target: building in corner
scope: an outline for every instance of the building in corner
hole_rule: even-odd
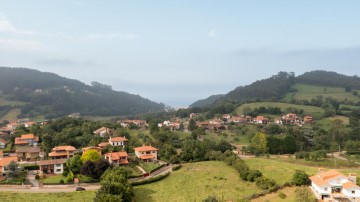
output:
[[[129,163],[128,160],[128,156],[127,152],[111,152],[106,154],[105,153],[104,157],[110,164],[119,166],[120,165],[127,165]]]
[[[311,188],[316,197],[320,200],[335,201],[344,201],[355,202],[360,201],[360,187],[356,185],[356,174],[350,173],[348,177],[340,173],[336,170],[325,171],[322,169],[320,169],[318,174],[313,176],[309,177],[311,181]]]
[[[38,162],[38,164],[40,169],[40,173],[43,174],[62,174],[64,170],[65,167],[66,159],[53,159],[51,160],[43,160]]]

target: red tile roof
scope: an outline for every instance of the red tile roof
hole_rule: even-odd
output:
[[[143,145],[144,146],[134,148],[134,150],[139,152],[152,151],[157,151],[158,149],[151,146],[147,146]]]
[[[11,161],[17,162],[17,157],[16,156],[14,157],[7,157],[0,159],[0,166],[3,167],[9,165]]]
[[[49,165],[60,164],[64,164],[66,161],[66,159],[54,159],[52,160],[42,160],[38,162],[38,165]]]
[[[108,140],[111,142],[120,142],[129,141],[124,137],[115,137]]]
[[[153,159],[155,158],[155,156],[151,154],[146,154],[148,155],[141,155],[140,157],[142,160]]]
[[[97,145],[100,147],[105,147],[109,145],[111,143],[107,142],[104,142]]]
[[[55,147],[51,150],[55,151],[59,151],[63,150],[68,151],[76,151],[76,148],[72,146],[59,146]]]
[[[104,155],[106,157],[111,159],[112,160],[118,160],[124,157],[128,157],[128,156],[127,152],[111,152],[113,153],[108,153]]]

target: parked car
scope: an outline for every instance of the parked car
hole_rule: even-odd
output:
[[[76,187],[76,191],[84,191],[85,189],[86,188],[80,187]]]

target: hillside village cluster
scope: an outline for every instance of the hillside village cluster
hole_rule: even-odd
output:
[[[24,163],[36,162],[39,166],[39,174],[63,174],[66,161],[77,153],[85,154],[88,150],[94,150],[98,153],[111,164],[117,166],[126,166],[130,157],[124,148],[128,141],[125,137],[115,137],[113,128],[101,127],[93,132],[95,136],[108,137],[108,141],[100,143],[96,146],[92,146],[81,148],[76,148],[70,145],[61,145],[54,147],[50,153],[46,154],[38,147],[39,137],[34,134],[23,134],[19,137],[15,137],[14,145],[16,149],[15,153],[5,154],[0,150],[0,173],[4,173],[11,162]],[[360,187],[356,185],[356,174],[350,173],[347,177],[335,170],[325,171],[320,169],[319,173],[310,177],[311,183],[311,189],[316,197],[323,200],[334,201],[350,200],[351,201],[360,201]],[[228,114],[224,114],[220,120],[219,118],[201,122],[196,122],[197,127],[202,127],[209,132],[227,130],[229,123],[238,124],[270,124],[269,119],[263,116],[252,117],[250,116],[232,116]],[[143,162],[153,162],[158,160],[158,149],[148,145],[144,145],[139,147],[134,148],[135,158],[139,159]],[[0,129],[0,137],[8,137],[13,135],[18,126],[30,127],[36,124],[43,126],[48,122],[32,122],[27,119],[21,119],[16,122],[10,123]],[[311,116],[298,117],[295,113],[285,115],[278,119],[273,120],[273,124],[294,124],[300,126],[314,122]],[[117,122],[123,127],[127,128],[133,125],[144,129],[148,127],[148,123],[144,120],[122,120]],[[165,121],[158,124],[158,127],[165,127],[171,130],[179,130],[181,124],[180,119],[173,121]],[[117,152],[102,153],[103,149],[109,145],[119,147],[121,151]],[[0,138],[0,149],[5,148],[7,144],[6,138]],[[197,114],[191,113],[189,118],[192,119],[196,118]]]

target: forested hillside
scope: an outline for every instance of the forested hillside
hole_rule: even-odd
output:
[[[21,110],[19,117],[32,117],[41,115],[47,118],[51,118],[63,116],[74,112],[78,112],[84,115],[103,116],[130,115],[160,111],[164,110],[164,105],[153,102],[138,95],[134,95],[129,93],[116,91],[112,90],[111,86],[106,85],[96,82],[92,82],[92,85],[87,85],[77,80],[69,79],[50,73],[42,72],[35,70],[23,68],[14,68],[0,67],[0,114],[4,114],[8,111],[15,108],[20,108]]]
[[[190,106],[193,107],[195,103],[196,103],[196,107],[208,107],[217,103],[225,101],[229,101],[237,103],[241,103],[259,101],[279,101],[294,102],[294,97],[292,94],[298,93],[297,100],[306,101],[310,101],[313,99],[321,99],[316,97],[316,95],[320,95],[336,99],[340,102],[345,100],[340,98],[347,98],[347,101],[357,101],[357,90],[360,90],[360,78],[357,76],[348,76],[336,73],[337,72],[319,71],[311,71],[295,77],[294,73],[281,72],[269,78],[257,81],[249,85],[243,86],[239,86],[222,97],[215,99],[211,96],[208,98],[196,102]],[[338,88],[336,94],[326,95],[330,93],[331,88]],[[306,92],[308,96],[299,96],[302,91]],[[316,89],[321,89],[321,93],[314,90]],[[308,95],[312,93],[312,96]],[[206,102],[206,105],[202,104]],[[306,94],[304,93],[300,95]]]
[[[202,99],[197,101],[190,105],[190,107],[194,108],[195,107],[204,107],[208,106],[212,104],[217,100],[223,97],[224,95],[222,94],[218,94],[220,95],[213,95],[205,99]]]

